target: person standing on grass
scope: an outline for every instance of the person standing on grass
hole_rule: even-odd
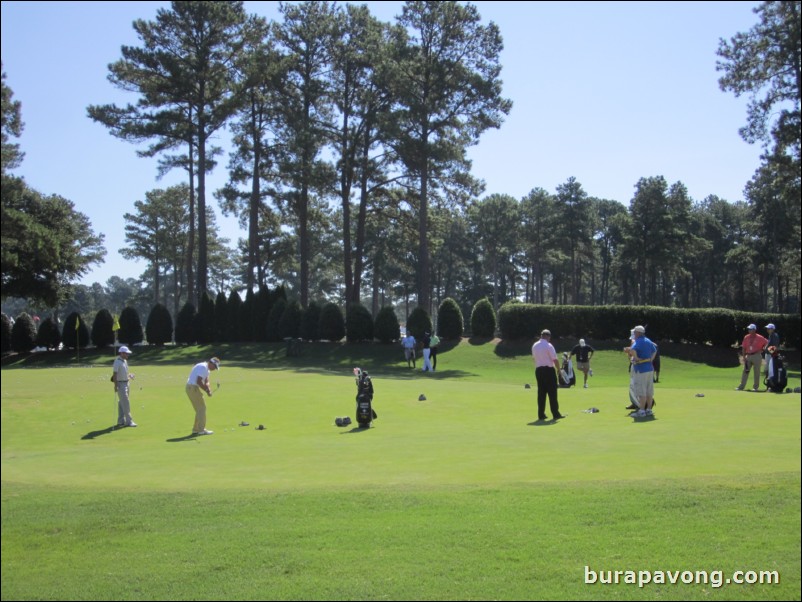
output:
[[[587,345],[584,339],[580,339],[579,344],[574,347],[571,352],[571,356],[576,355],[577,361],[577,368],[584,373],[584,388],[588,388],[588,380],[589,372],[592,376],[592,372],[590,369],[590,361],[595,351],[590,345]]]
[[[126,346],[121,346],[113,365],[113,370],[112,381],[114,385],[114,390],[118,398],[118,410],[117,427],[138,427],[131,415],[129,395],[130,391],[129,380],[133,380],[135,374],[129,373],[127,360],[131,353],[130,349]]]
[[[558,396],[558,383],[557,374],[561,367],[555,350],[550,341],[551,335],[550,331],[544,329],[541,333],[540,339],[532,346],[532,354],[537,384],[538,421],[542,421],[547,419],[545,412],[546,398],[548,396],[553,420],[565,418],[559,411]]]
[[[417,342],[413,335],[408,330],[405,337],[402,340],[402,344],[407,362],[408,366],[414,369],[416,366],[416,360],[415,349]]]
[[[632,369],[631,382],[638,401],[638,410],[632,412],[632,416],[643,417],[653,415],[654,382],[653,377],[653,362],[657,349],[653,342],[645,336],[645,328],[637,325],[633,330],[634,341],[630,347],[623,349],[631,357]]]
[[[768,340],[757,333],[757,327],[754,323],[747,326],[748,333],[744,338],[742,342],[743,368],[741,381],[736,390],[744,390],[746,386],[750,370],[751,369],[753,373],[753,391],[758,391],[760,384],[760,376],[762,361],[762,352],[767,347]]]
[[[198,363],[193,367],[185,387],[186,393],[192,404],[195,411],[195,420],[192,432],[193,435],[210,435],[214,432],[206,429],[206,405],[203,396],[203,390],[210,397],[213,395],[209,385],[209,377],[210,371],[219,370],[220,362],[219,358],[213,357],[210,360]]]

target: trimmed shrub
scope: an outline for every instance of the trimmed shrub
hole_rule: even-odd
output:
[[[157,346],[162,346],[166,343],[172,342],[173,332],[173,323],[171,315],[165,306],[158,302],[152,309],[149,315],[146,326],[146,335],[148,343]]]
[[[346,337],[348,342],[373,341],[374,326],[373,319],[367,308],[360,304],[354,303],[348,306],[346,318]]]
[[[229,339],[229,335],[227,315],[227,299],[225,293],[220,291],[215,298],[214,307],[214,337],[216,342],[227,342]]]
[[[102,348],[108,346],[113,345],[115,340],[115,334],[113,329],[114,325],[114,319],[111,313],[106,309],[101,309],[95,316],[92,326],[91,333],[91,340],[94,346],[98,348]]]
[[[243,310],[242,300],[237,291],[232,290],[228,297],[226,307],[226,315],[227,341],[232,342],[238,342],[241,340],[239,327],[240,315]]]
[[[29,353],[36,345],[37,330],[34,322],[29,314],[22,312],[16,319],[11,329],[11,350],[20,353]]]
[[[321,339],[336,342],[341,341],[345,335],[345,324],[342,312],[336,304],[330,302],[325,304],[321,310],[319,328]]]
[[[64,326],[62,330],[62,342],[66,347],[74,349],[79,347],[83,348],[87,347],[90,338],[88,328],[83,320],[77,312],[72,312],[65,320]]]
[[[61,334],[55,320],[51,317],[47,317],[40,323],[36,339],[36,346],[51,349],[57,349],[61,341]]]
[[[320,318],[321,308],[317,303],[311,302],[303,313],[301,318],[300,333],[300,337],[309,341],[316,341],[320,339]]]
[[[438,336],[446,340],[457,340],[461,338],[464,330],[464,322],[462,313],[458,304],[453,298],[445,298],[438,309],[437,332]]]
[[[144,340],[144,334],[139,314],[135,308],[128,306],[122,310],[119,320],[120,326],[118,333],[118,338],[119,342],[130,347]]]
[[[285,308],[280,318],[278,326],[281,340],[288,338],[298,338],[300,335],[301,321],[303,313],[303,309],[299,301],[293,300],[286,304]]]
[[[495,334],[497,324],[496,315],[492,305],[486,297],[476,302],[472,310],[471,317],[471,325],[472,335],[476,337],[483,337],[492,338]]]
[[[0,316],[0,352],[5,353],[11,351],[11,336],[12,328],[11,319],[3,312]]]
[[[376,317],[374,325],[374,337],[383,343],[391,343],[400,340],[400,325],[396,314],[393,308],[389,306],[384,306],[379,311]]]
[[[431,333],[433,330],[431,318],[425,310],[420,307],[416,307],[410,314],[407,321],[407,331],[413,335],[417,341],[423,341],[426,332]]]
[[[273,304],[267,319],[266,328],[266,340],[269,342],[275,342],[283,340],[281,333],[280,325],[281,319],[287,307],[287,301],[284,299],[278,299]]]
[[[194,327],[195,322],[196,310],[195,305],[188,301],[179,312],[176,319],[175,334],[175,340],[177,344],[196,344],[197,338]]]
[[[208,292],[204,292],[200,299],[200,305],[194,319],[194,328],[197,338],[197,342],[201,345],[215,343],[215,308],[214,301],[211,297]]]

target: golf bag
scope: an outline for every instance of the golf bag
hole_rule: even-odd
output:
[[[787,385],[787,370],[784,364],[783,357],[775,347],[769,347],[769,355],[767,359],[767,375],[764,382],[770,392],[780,393],[784,391]]]
[[[576,377],[573,368],[573,362],[569,359],[564,359],[559,374],[558,384],[560,388],[569,388],[576,384]]]
[[[356,382],[357,386],[356,407],[356,420],[360,428],[369,428],[373,419],[377,419],[377,413],[372,409],[373,389],[372,382],[367,372],[355,369]]]

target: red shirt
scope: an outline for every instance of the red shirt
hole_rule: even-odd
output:
[[[745,354],[749,355],[760,352],[765,347],[768,342],[766,338],[756,333],[750,333],[745,336],[742,343],[742,347]]]

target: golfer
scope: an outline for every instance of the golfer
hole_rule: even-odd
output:
[[[632,331],[634,341],[631,346],[623,349],[631,357],[632,365],[631,384],[638,401],[638,410],[633,411],[630,415],[639,417],[652,416],[653,412],[654,383],[653,376],[653,362],[657,349],[653,342],[645,336],[645,327],[638,325]]]
[[[129,394],[130,390],[129,385],[129,380],[133,380],[135,374],[129,373],[128,368],[127,359],[132,354],[127,346],[121,346],[113,365],[113,370],[112,381],[114,385],[114,390],[118,398],[118,410],[117,427],[137,427],[131,416]]]
[[[587,345],[584,339],[580,339],[579,344],[574,347],[571,352],[571,356],[577,355],[577,368],[584,373],[584,388],[588,388],[588,381],[589,371],[592,376],[592,371],[590,371],[590,361],[595,351],[590,345]]]
[[[545,412],[546,398],[548,396],[553,421],[565,417],[560,414],[557,393],[558,384],[557,373],[561,368],[554,347],[550,342],[551,334],[549,330],[542,330],[540,339],[533,345],[532,350],[533,361],[535,365],[535,373],[538,389],[537,393],[538,413],[538,420],[543,421],[547,419]]]
[[[220,362],[218,358],[214,357],[208,360],[198,363],[193,368],[186,384],[186,392],[195,410],[195,420],[192,432],[193,435],[210,435],[214,432],[206,429],[206,404],[203,395],[204,390],[209,397],[213,396],[209,384],[209,377],[210,371],[219,370]]]

